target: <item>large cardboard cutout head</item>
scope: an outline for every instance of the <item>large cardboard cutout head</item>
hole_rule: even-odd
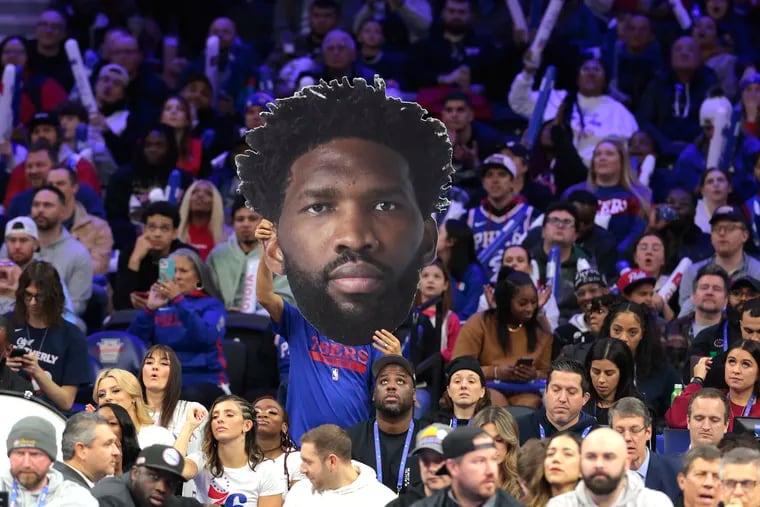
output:
[[[291,97],[277,100],[265,114],[266,124],[249,132],[246,139],[252,150],[236,157],[243,193],[251,206],[276,226],[276,238],[267,244],[265,259],[274,272],[287,275],[295,300],[304,317],[324,335],[347,345],[369,344],[376,329],[394,330],[405,321],[413,301],[420,269],[434,259],[437,236],[436,224],[430,215],[447,207],[445,196],[451,177],[451,147],[445,126],[417,104],[385,96],[385,83],[377,76],[372,86],[362,79],[323,82],[303,89]]]

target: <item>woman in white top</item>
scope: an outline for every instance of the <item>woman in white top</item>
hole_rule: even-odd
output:
[[[257,423],[256,434],[257,445],[261,448],[266,458],[274,460],[276,469],[285,490],[283,498],[294,484],[298,481],[307,478],[300,472],[301,460],[300,452],[288,432],[289,424],[288,415],[285,409],[271,396],[264,396],[256,400],[253,404],[253,408]]]
[[[168,429],[177,440],[187,423],[190,412],[204,419],[203,423],[191,433],[187,448],[187,455],[201,450],[202,432],[205,426],[206,407],[199,403],[179,399],[182,387],[182,367],[176,354],[169,346],[159,344],[151,347],[146,353],[141,366],[141,375],[139,380],[144,399],[150,416],[155,424]]]
[[[216,400],[210,409],[210,418],[203,434],[202,451],[187,456],[185,471],[182,475],[187,479],[193,479],[197,489],[197,499],[202,503],[210,503],[251,507],[281,507],[283,502],[282,494],[287,490],[280,478],[274,462],[265,458],[263,451],[256,443],[256,425],[251,404],[243,398],[233,395],[224,395]]]
[[[150,417],[146,406],[143,400],[139,382],[133,374],[125,370],[115,368],[101,371],[94,384],[93,399],[96,404],[114,403],[124,408],[134,423],[140,448],[145,448],[151,445],[158,444],[173,446],[176,440],[169,430],[155,424]],[[184,449],[178,449],[185,453]]]

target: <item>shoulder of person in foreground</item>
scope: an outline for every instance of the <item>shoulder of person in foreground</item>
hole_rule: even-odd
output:
[[[96,507],[100,504],[90,491],[77,483],[67,480],[63,480],[55,490],[55,493],[51,495],[49,503],[57,507]]]

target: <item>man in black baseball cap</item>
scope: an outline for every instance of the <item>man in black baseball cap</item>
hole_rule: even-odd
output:
[[[141,451],[132,469],[121,476],[106,478],[97,483],[92,490],[92,494],[99,502],[101,507],[140,507],[148,505],[156,507],[183,505],[201,505],[198,501],[190,498],[184,498],[174,497],[174,491],[185,481],[182,474],[185,464],[185,460],[179,451],[172,447],[164,445],[157,444],[145,448]]]
[[[452,481],[451,486],[415,504],[420,507],[431,507],[463,505],[487,505],[497,507],[517,506],[521,505],[516,499],[501,489],[498,484],[499,476],[497,452],[493,438],[479,427],[468,426],[458,428],[449,433],[443,440],[442,447],[445,466],[439,470],[438,474],[448,474]]]
[[[697,272],[704,266],[711,263],[715,263],[726,271],[732,281],[747,276],[760,279],[760,261],[744,252],[744,247],[751,235],[750,221],[740,207],[727,205],[717,208],[710,219],[711,233],[710,237],[712,245],[715,251],[714,255],[702,261],[694,263],[684,272],[679,289],[680,316],[684,316],[694,311],[694,304],[691,299]]]
[[[594,313],[594,309],[598,309],[598,305],[592,305],[592,301],[608,294],[609,290],[603,276],[598,270],[591,268],[575,272],[574,281],[574,293],[580,312],[575,314],[564,324],[557,327],[553,344],[552,358],[559,355],[563,347],[569,345],[591,343],[596,338],[596,334],[599,330],[605,315]]]
[[[420,479],[418,461],[411,456],[415,435],[421,428],[419,422],[414,420],[414,408],[416,399],[415,378],[415,370],[413,364],[400,355],[387,355],[373,362],[372,371],[375,381],[372,398],[375,409],[375,416],[346,430],[352,441],[352,458],[374,468],[379,481],[398,494],[410,485],[418,483]]]
[[[29,133],[31,143],[35,143],[40,139],[44,139],[49,142],[52,146],[57,146],[59,141],[59,129],[60,125],[59,120],[56,114],[52,112],[39,112],[27,123],[27,129]]]

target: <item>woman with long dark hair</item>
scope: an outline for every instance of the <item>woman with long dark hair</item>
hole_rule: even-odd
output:
[[[228,498],[235,496],[238,505],[268,507],[281,507],[283,502],[282,495],[286,490],[273,460],[265,458],[264,452],[257,442],[256,418],[251,405],[247,400],[234,395],[225,395],[217,399],[210,408],[210,420],[204,432],[202,450],[186,457],[185,478],[194,480],[197,488],[198,500],[206,504],[215,503],[220,492],[226,493]]]
[[[477,311],[479,297],[488,279],[476,256],[473,232],[463,220],[447,220],[439,231],[437,253],[450,275],[453,289],[453,309],[463,322]]]
[[[441,331],[439,348],[444,361],[449,362],[461,327],[461,322],[457,314],[452,311],[453,299],[452,295],[453,291],[451,277],[443,263],[440,259],[435,259],[432,263],[424,267],[420,273],[420,279],[414,301],[415,308],[437,297],[441,298],[443,321],[440,327]],[[436,326],[436,304],[424,309],[421,313],[427,317],[432,326]],[[428,343],[425,335],[421,341]]]
[[[224,368],[225,360],[220,342],[224,336],[226,311],[208,267],[194,250],[180,248],[169,255],[175,265],[174,280],[159,279],[152,287],[145,308],[139,312],[127,330],[147,343],[167,345],[171,347],[184,365],[182,369],[182,390],[186,399],[203,402],[206,407],[221,393],[229,393],[228,380]]]
[[[594,342],[586,357],[585,364],[585,369],[591,380],[590,398],[583,408],[585,412],[596,417],[599,424],[608,425],[608,409],[619,399],[630,396],[641,398],[635,386],[634,360],[630,348],[622,341],[612,338],[600,338]]]
[[[675,384],[680,383],[680,377],[669,362],[665,354],[653,319],[647,307],[643,305],[626,301],[611,310],[606,318],[599,336],[616,338],[627,344],[634,357],[636,387],[646,402],[653,410],[656,417],[661,418],[665,413],[670,404],[671,393]]]
[[[163,104],[160,121],[172,128],[174,137],[179,153],[177,167],[196,177],[201,173],[203,161],[203,145],[200,139],[192,137],[192,112],[190,104],[181,96],[171,96]]]
[[[6,331],[14,334],[7,340],[17,349],[24,349],[24,355],[20,357],[7,357],[6,366],[21,373],[24,377],[31,381],[35,390],[40,392],[40,397],[63,411],[71,410],[78,388],[92,383],[93,373],[90,363],[86,340],[81,330],[73,324],[63,319],[65,297],[59,274],[52,264],[42,261],[34,261],[26,266],[19,277],[13,319],[13,327]]]
[[[546,377],[550,365],[552,336],[544,331],[538,320],[539,303],[537,290],[531,278],[525,273],[514,271],[498,282],[494,294],[496,308],[475,314],[462,326],[452,357],[469,355],[477,358],[487,379],[518,383]],[[502,393],[491,389],[492,404],[499,406],[513,405],[540,406],[540,396],[536,393]]]
[[[253,409],[257,424],[256,435],[256,442],[262,450],[266,458],[274,460],[276,470],[280,471],[280,477],[284,487],[283,499],[294,484],[306,477],[300,472],[301,456],[297,446],[288,432],[289,424],[288,414],[284,407],[271,396],[265,396],[257,399],[253,404]]]
[[[133,467],[140,452],[140,447],[138,443],[135,426],[127,411],[119,405],[114,403],[106,403],[99,406],[96,412],[107,420],[110,428],[113,432],[117,439],[117,445],[122,454],[116,464],[115,475],[118,476],[125,472],[127,472]]]
[[[760,395],[760,342],[748,340],[743,340],[729,349],[725,358],[725,380],[728,388],[722,390],[726,395],[730,405],[730,409],[727,432],[732,432],[735,417],[760,417],[760,403],[758,399]],[[681,394],[675,398],[672,405],[665,416],[669,428],[686,428],[690,401],[694,393],[702,389],[702,384],[714,360],[710,357],[702,357],[694,367],[693,382],[689,383]]]
[[[171,432],[176,439],[182,438],[188,440],[187,449],[188,454],[200,450],[200,445],[204,423],[191,430],[187,422],[190,413],[204,420],[208,411],[199,403],[180,399],[182,386],[182,366],[176,354],[169,346],[159,344],[151,347],[144,356],[141,367],[141,373],[138,377],[143,396],[150,416],[156,425],[166,428]]]

